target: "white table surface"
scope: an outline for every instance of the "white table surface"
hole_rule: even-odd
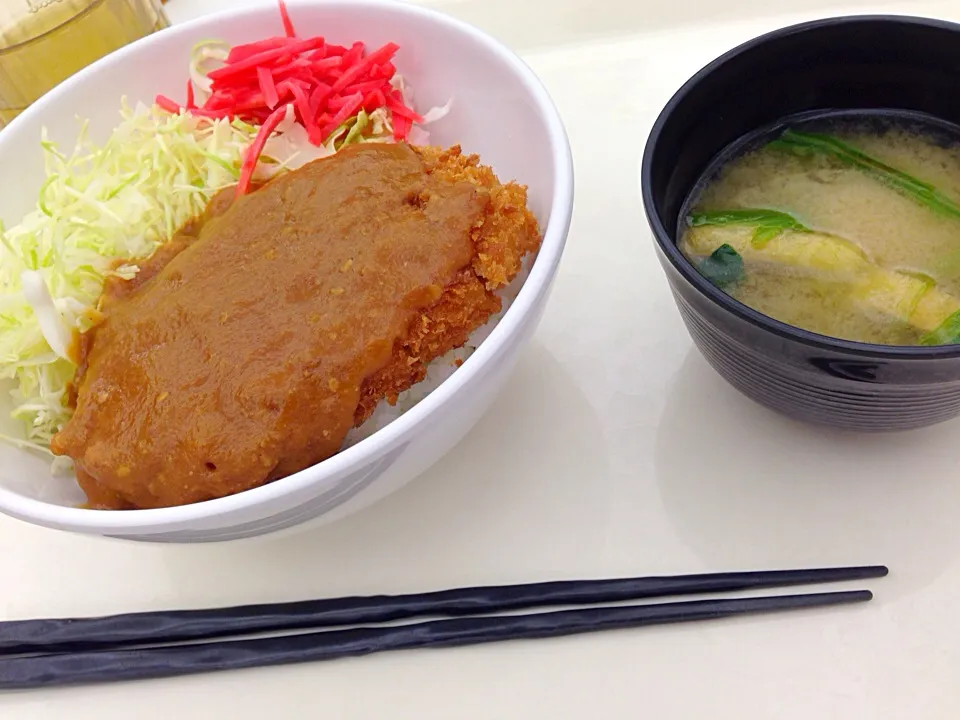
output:
[[[463,444],[417,482],[373,508],[332,526],[287,537],[213,546],[150,546],[75,537],[0,518],[0,618],[97,614],[550,579],[867,563],[888,563],[892,576],[872,584],[878,596],[870,605],[808,613],[451,650],[403,652],[352,660],[119,685],[0,695],[2,720],[34,719],[331,718],[491,719],[708,718],[818,719],[829,718],[960,718],[960,421],[897,436],[859,437],[800,426],[755,406],[726,385],[695,351],[670,298],[643,217],[637,178],[642,144],[657,112],[682,81],[713,57],[753,35],[793,21],[848,12],[889,11],[960,19],[960,2],[837,3],[826,0],[794,0],[784,12],[760,0],[436,0],[433,4],[487,30],[520,52],[545,81],[565,119],[575,152],[577,199],[570,241],[546,318],[502,398]],[[174,22],[242,2],[225,0],[171,0],[169,13]]]

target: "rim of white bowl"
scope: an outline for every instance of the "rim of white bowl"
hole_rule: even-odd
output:
[[[279,498],[362,466],[367,458],[390,451],[416,430],[438,408],[456,396],[502,348],[507,338],[534,306],[538,298],[548,290],[558,265],[572,218],[574,183],[572,152],[559,111],[540,79],[517,54],[478,28],[436,10],[395,0],[290,0],[289,8],[322,4],[326,9],[360,6],[411,15],[472,38],[511,68],[530,94],[546,124],[556,174],[541,249],[519,293],[494,329],[457,371],[411,409],[361,441],[322,462],[279,480],[226,497],[177,507],[123,511],[97,510],[62,506],[27,497],[0,487],[0,508],[20,518],[79,531],[135,533],[153,529],[169,531],[198,520],[211,519]],[[120,49],[76,73],[17,117],[10,125],[27,123],[60,93],[109,65],[122,62],[161,36],[159,32]],[[272,4],[215,13],[172,26],[161,33],[191,34],[204,27],[212,27],[227,17],[256,16],[277,12]]]

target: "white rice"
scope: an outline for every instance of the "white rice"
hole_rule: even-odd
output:
[[[527,277],[536,256],[530,254],[524,260],[523,267],[511,283],[495,293],[502,299],[501,311],[489,318],[488,322],[471,333],[466,344],[433,361],[428,367],[425,379],[399,395],[395,405],[391,405],[385,400],[381,401],[372,414],[360,427],[352,429],[346,437],[341,450],[352,446],[381,429],[415,406],[455,373],[461,363],[472,355],[477,348],[491,333],[515,299]]]

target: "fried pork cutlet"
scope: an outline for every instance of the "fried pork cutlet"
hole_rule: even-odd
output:
[[[500,183],[491,170],[458,149],[413,148],[406,145],[362,144],[289,173],[234,202],[213,201],[207,213],[145,263],[133,281],[113,281],[104,289],[101,324],[81,337],[75,414],[50,445],[55,453],[74,458],[78,480],[93,507],[109,509],[153,508],[186,504],[233,494],[294,473],[337,453],[351,427],[363,424],[381,400],[395,403],[399,394],[424,378],[429,363],[462,344],[502,306],[495,292],[517,276],[524,256],[539,249],[540,235],[521,186]]]

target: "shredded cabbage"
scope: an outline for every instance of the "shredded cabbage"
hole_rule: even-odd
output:
[[[36,209],[16,225],[0,231],[0,380],[13,380],[13,417],[24,422],[27,446],[46,451],[52,437],[70,417],[64,396],[76,367],[68,357],[65,339],[97,322],[97,304],[105,278],[113,273],[128,278],[136,274],[136,261],[148,256],[184,223],[201,212],[214,192],[236,182],[243,152],[257,130],[246,124],[198,119],[185,115],[175,116],[142,106],[132,109],[124,104],[121,122],[103,146],[96,146],[82,133],[73,152],[67,157],[43,136],[47,178],[41,187]],[[267,177],[280,167],[267,162],[258,173]],[[23,439],[3,438],[23,445]]]
[[[431,108],[422,114],[422,122],[414,125],[409,135],[408,142],[414,145],[427,145],[430,141],[429,133],[424,126],[441,120],[450,113],[453,103],[453,98],[449,98],[445,105]],[[401,74],[397,72],[390,81],[391,86],[400,91],[404,103],[407,107],[416,108],[414,91]],[[384,109],[386,125],[392,134],[392,125]]]
[[[207,73],[221,66],[228,56],[231,47],[228,43],[217,40],[207,40],[196,44],[191,51],[189,70],[191,80],[204,98],[208,96],[211,90],[211,80],[207,77]]]

